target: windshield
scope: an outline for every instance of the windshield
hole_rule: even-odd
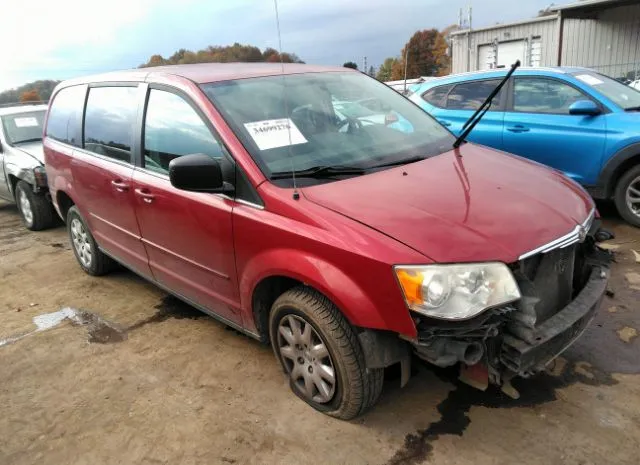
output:
[[[318,167],[353,167],[366,169],[381,165],[431,156],[450,150],[454,139],[450,133],[418,107],[385,85],[360,73],[340,72],[273,76],[235,80],[202,85],[203,89],[222,114],[266,175],[294,170],[303,171]]]
[[[45,115],[45,110],[29,112],[23,112],[1,116],[5,136],[8,144],[12,145],[25,142],[41,140],[43,132],[43,123]]]
[[[592,87],[598,92],[605,96],[624,109],[628,109],[640,107],[640,91],[619,82],[606,76],[600,74],[589,72],[579,72],[574,74],[576,78]]]

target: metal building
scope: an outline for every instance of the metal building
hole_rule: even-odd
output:
[[[635,79],[640,78],[640,0],[585,0],[562,6],[551,6],[548,15],[508,24],[498,24],[485,28],[460,30],[450,34],[453,73],[507,66],[519,59],[525,66],[583,66],[596,69],[613,77]]]

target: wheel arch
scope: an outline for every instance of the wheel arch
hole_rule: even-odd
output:
[[[619,151],[606,162],[604,167],[601,172],[596,188],[592,190],[593,197],[606,199],[611,198],[614,194],[617,183],[621,176],[629,169],[633,166],[640,164],[640,141],[627,146]]]
[[[69,210],[72,206],[76,205],[74,201],[70,195],[66,192],[62,190],[58,190],[55,195],[55,203],[56,209],[58,213],[62,220],[66,223],[66,217]]]
[[[408,311],[405,316],[399,315],[391,321],[385,318],[365,290],[348,275],[335,265],[317,256],[303,253],[299,251],[278,249],[266,252],[255,257],[244,267],[244,271],[239,282],[240,296],[244,313],[251,320],[244,323],[248,327],[254,326],[263,341],[268,343],[268,316],[274,301],[283,293],[297,285],[303,285],[313,289],[325,296],[334,304],[352,325],[364,328],[389,330],[413,337],[416,330]]]

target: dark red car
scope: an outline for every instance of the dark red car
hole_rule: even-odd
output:
[[[463,379],[483,389],[490,383],[508,387],[511,377],[539,372],[581,334],[598,308],[608,280],[607,256],[595,246],[600,223],[592,201],[582,188],[559,173],[531,162],[469,143],[452,150],[454,136],[432,118],[397,92],[357,71],[304,65],[206,64],[133,70],[60,83],[50,102],[44,141],[47,175],[54,204],[67,225],[77,260],[87,273],[100,276],[118,262],[230,326],[271,345],[296,394],[318,410],[348,420],[374,405],[382,389],[384,367],[401,363],[403,384],[408,380],[411,353],[440,367],[461,363]],[[357,102],[376,100],[375,109]]]

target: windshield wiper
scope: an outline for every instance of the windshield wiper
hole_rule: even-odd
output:
[[[491,106],[492,101],[514,72],[520,65],[520,60],[518,60],[512,65],[510,70],[503,79],[489,95],[486,99],[463,126],[463,131],[456,140],[453,145],[454,148],[458,148],[468,135],[474,128]]]
[[[635,106],[631,107],[625,108],[625,111],[640,111],[640,106]]]
[[[427,157],[421,156],[414,156],[412,157],[392,162],[381,164],[366,167],[368,168],[366,169],[373,169],[387,167],[397,166],[411,163],[423,160]]]
[[[291,178],[295,175],[297,177],[317,178],[328,177],[339,175],[361,175],[366,173],[365,169],[357,167],[341,166],[317,166],[308,169],[293,171],[294,170],[288,171],[275,172],[271,174],[270,179],[284,179]]]

